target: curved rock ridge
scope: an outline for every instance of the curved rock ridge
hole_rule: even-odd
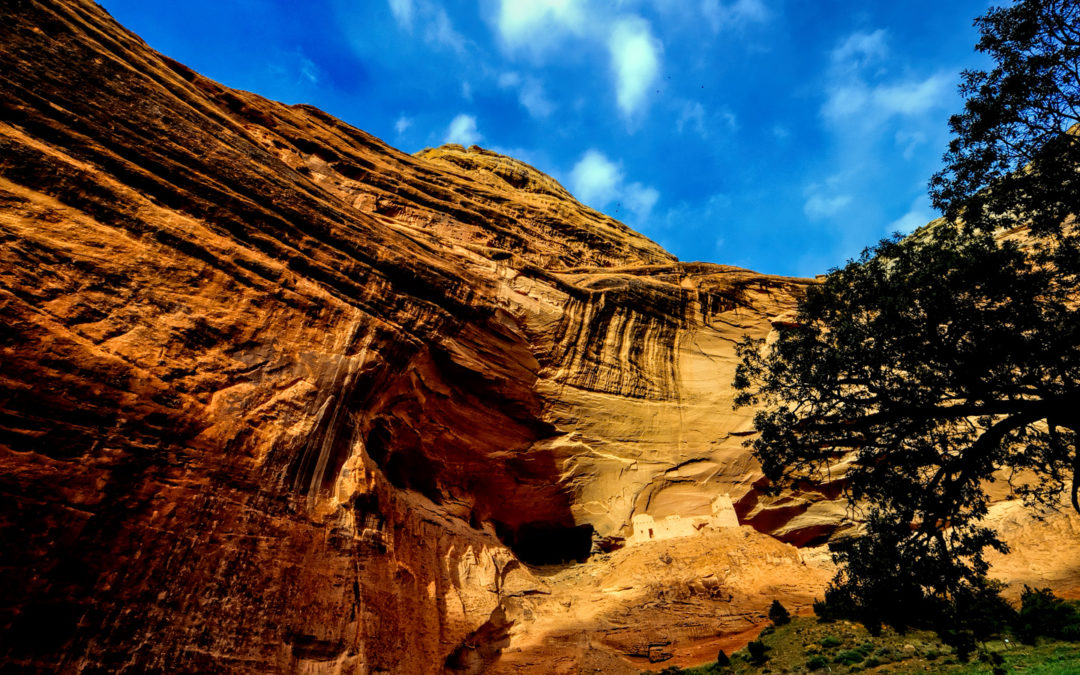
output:
[[[752,429],[749,411],[731,411],[734,344],[744,335],[765,336],[792,311],[810,280],[769,276],[722,265],[680,262],[645,237],[574,200],[557,182],[526,164],[476,147],[444,146],[410,156],[310,106],[282,104],[216,84],[150,49],[89,0],[33,0],[0,4],[0,399],[0,632],[0,662],[28,671],[404,673],[578,671],[639,672],[665,653],[684,664],[746,637],[774,596],[805,609],[828,570],[790,545],[823,542],[842,525],[837,486],[765,500],[756,487],[761,474],[742,444]],[[702,523],[697,535],[625,545],[637,515]],[[722,496],[731,500],[744,527],[719,527],[707,517]],[[668,641],[651,654],[651,634]]]

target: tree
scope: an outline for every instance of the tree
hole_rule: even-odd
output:
[[[767,646],[760,640],[756,640],[748,643],[747,648],[751,662],[756,665],[760,665],[766,662],[769,658],[766,656]]]
[[[1075,130],[1080,121],[1080,4],[1074,0],[1024,0],[1006,8],[994,8],[975,22],[982,35],[975,49],[990,56],[996,65],[988,71],[964,71],[960,92],[967,98],[963,112],[949,119],[954,136],[944,157],[945,167],[930,180],[932,203],[951,220],[962,218],[970,225],[987,230],[1014,226],[1018,210],[1038,234],[1058,232],[1069,215],[1075,215],[1080,199],[1080,138]]]
[[[976,22],[983,34],[977,48],[997,60],[993,71],[964,73],[965,112],[950,120],[955,136],[945,157],[948,166],[931,180],[932,197],[947,216],[908,237],[887,239],[806,291],[793,326],[781,327],[773,344],[747,339],[740,344],[736,404],[761,406],[754,419],[759,435],[749,443],[775,488],[844,474],[850,503],[866,522],[865,533],[840,545],[834,555],[842,567],[825,599],[874,623],[882,617],[902,621],[986,591],[984,549],[1007,550],[995,533],[981,522],[989,505],[983,482],[1006,479],[1029,503],[1056,505],[1071,476],[1072,505],[1079,511],[1080,459],[1075,449],[1080,407],[1080,312],[1073,311],[1080,289],[1080,248],[1070,216],[1079,205],[1076,121],[1080,107],[1077,2],[1025,0],[1007,9],[994,9]],[[1030,226],[1037,238],[1022,245],[994,237],[1001,227]]]
[[[770,619],[775,626],[780,626],[790,623],[790,614],[788,611],[778,600],[774,599],[768,611],[768,615]]]
[[[718,651],[716,665],[720,667],[726,667],[730,666],[730,658],[728,657],[723,649]]]

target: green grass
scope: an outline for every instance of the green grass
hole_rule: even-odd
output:
[[[714,663],[682,670],[687,675],[713,675],[717,673],[823,673],[883,673],[910,675],[929,672],[959,675],[993,673],[993,667],[988,657],[991,652],[1003,655],[1006,672],[1045,675],[1080,675],[1080,644],[1041,639],[1036,646],[1027,645],[1011,640],[1008,645],[999,638],[980,645],[967,663],[959,662],[953,649],[942,643],[935,633],[914,630],[901,634],[886,627],[878,637],[871,636],[861,625],[844,621],[821,623],[810,617],[795,617],[790,624],[775,628],[772,633],[758,637],[766,645],[768,661],[760,666],[753,665],[745,648],[731,655],[731,667],[718,669]]]

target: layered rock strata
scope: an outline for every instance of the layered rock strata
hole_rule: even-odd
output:
[[[523,564],[586,559],[601,539],[616,547],[636,513],[692,515],[722,492],[744,497],[756,475],[740,444],[747,417],[729,415],[732,341],[746,331],[765,335],[772,315],[791,308],[805,281],[773,278],[729,267],[680,263],[651,241],[577,202],[559,184],[519,161],[453,145],[409,157],[309,106],[287,106],[218,85],[149,49],[89,1],[4,4],[0,78],[0,304],[5,326],[0,342],[0,531],[5,582],[0,597],[5,662],[43,670],[100,670],[382,672],[483,671],[527,621],[506,599],[543,584]]]
[[[798,544],[821,542],[839,526],[832,485],[818,493],[763,500],[754,485],[761,475],[743,447],[750,414],[731,411],[734,342],[744,335],[765,336],[810,283],[711,264],[681,263],[645,237],[575,201],[557,182],[520,162],[476,148],[448,146],[409,156],[307,105],[288,106],[221,86],[153,51],[90,1],[34,0],[0,4],[0,492],[0,663],[34,672],[302,672],[321,673],[542,672],[556,660],[564,673],[600,663],[611,672],[635,672],[666,656],[687,663],[760,622],[773,596],[804,609],[828,573],[764,532]],[[699,518],[727,494],[744,526],[622,548],[635,516]]]

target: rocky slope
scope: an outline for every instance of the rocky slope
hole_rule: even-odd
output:
[[[475,148],[448,146],[409,156],[309,106],[287,106],[223,87],[154,52],[90,1],[35,0],[0,4],[0,495],[0,632],[0,662],[32,671],[403,673],[466,672],[638,671],[657,658],[703,659],[759,622],[773,596],[804,609],[829,573],[790,545],[821,542],[841,523],[832,490],[765,501],[754,487],[759,474],[741,444],[750,429],[747,411],[731,412],[732,343],[744,334],[766,336],[809,283],[717,265],[680,263],[648,239],[575,201],[558,183],[523,163]],[[746,528],[705,528],[696,536],[624,546],[635,515],[703,517],[721,496],[729,495]]]

